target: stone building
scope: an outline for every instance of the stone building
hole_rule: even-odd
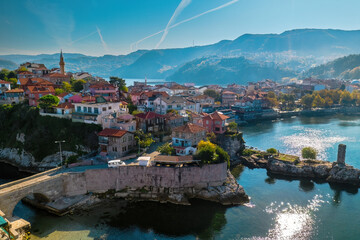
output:
[[[136,143],[134,136],[134,134],[125,130],[113,129],[111,129],[107,128],[98,133],[99,141],[99,143],[101,151],[100,155],[104,156],[108,156],[113,158],[117,158],[125,156],[125,155],[135,147]]]

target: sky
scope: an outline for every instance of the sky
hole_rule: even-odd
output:
[[[211,0],[42,0],[0,0],[0,54],[29,54],[52,53],[58,52],[63,48],[63,52],[80,53],[94,56],[127,54],[140,49],[152,49],[175,48],[212,44],[225,39],[232,40],[246,33],[262,34],[269,33],[281,33],[287,30],[303,28],[311,28],[355,30],[360,30],[360,15],[358,11],[360,7],[360,1],[356,0]]]

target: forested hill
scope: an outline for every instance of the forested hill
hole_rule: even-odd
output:
[[[304,74],[305,77],[328,78],[354,79],[360,79],[360,53],[355,55],[351,55],[339,58],[325,64],[312,68]]]
[[[186,64],[178,70],[172,75],[167,78],[167,80],[182,82],[189,82],[192,80],[196,80],[196,84],[200,85],[213,84],[224,84],[236,82],[238,84],[246,84],[247,82],[256,81],[267,78],[275,81],[279,81],[284,77],[293,77],[295,74],[291,71],[278,68],[275,66],[270,66],[253,63],[242,57],[236,58],[203,58],[192,61]]]

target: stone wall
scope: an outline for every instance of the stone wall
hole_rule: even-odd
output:
[[[238,134],[234,136],[222,134],[217,136],[217,143],[229,154],[230,158],[230,160],[234,160],[238,159],[238,155],[237,154],[240,150],[241,149],[245,148],[245,143],[243,140],[243,138],[242,133],[238,133]]]
[[[185,167],[179,168],[132,166],[127,166],[109,169],[94,169],[88,170],[83,173],[70,173],[64,174],[64,194],[70,196],[92,192],[100,193],[112,189],[119,191],[126,188],[141,188],[146,187],[169,188],[203,188],[219,186],[223,185],[227,177],[227,167],[226,163],[207,165],[200,167]]]

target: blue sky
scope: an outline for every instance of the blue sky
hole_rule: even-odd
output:
[[[57,52],[62,48],[64,52],[74,52],[97,56],[107,54],[126,54],[138,49],[171,48],[210,44],[225,39],[234,39],[245,33],[280,33],[286,30],[301,28],[329,28],[351,30],[360,30],[360,1],[356,0],[212,0],[63,0],[0,0],[0,7],[2,11],[0,18],[0,54],[28,54],[51,53]],[[148,37],[159,32],[159,34]]]

